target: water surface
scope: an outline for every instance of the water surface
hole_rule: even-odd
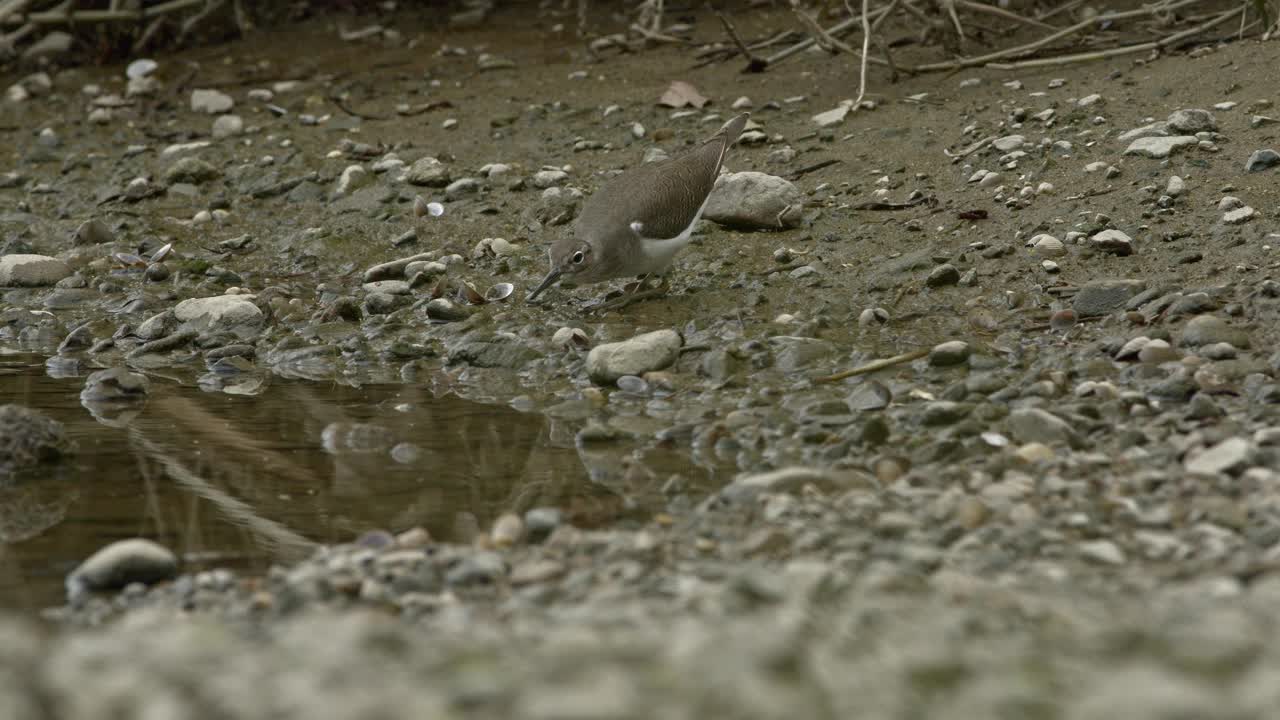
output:
[[[350,385],[270,378],[261,394],[249,397],[202,391],[195,383],[152,374],[151,396],[135,416],[101,421],[79,403],[84,377],[50,378],[39,355],[0,354],[0,404],[13,403],[36,409],[63,423],[78,452],[61,462],[0,480],[0,606],[32,609],[61,603],[63,578],[83,558],[111,540],[136,536],[151,537],[177,552],[189,568],[215,565],[257,569],[310,552],[313,543],[344,542],[373,527],[396,531],[423,525],[438,539],[464,540],[503,512],[548,505],[559,506],[574,523],[593,527],[616,519],[635,504],[608,483],[609,472],[589,472],[574,441],[575,429],[536,413],[470,401],[410,384]]]

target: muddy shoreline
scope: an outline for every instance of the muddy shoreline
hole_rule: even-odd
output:
[[[1280,175],[1265,153],[1280,146],[1275,42],[1208,45],[1189,53],[1013,73],[979,70],[876,82],[872,107],[836,117],[857,82],[848,62],[809,52],[758,75],[727,63],[693,70],[687,49],[667,46],[591,61],[556,9],[498,11],[480,28],[445,32],[403,14],[395,41],[342,42],[323,21],[161,59],[151,89],[129,97],[122,68],[63,70],[24,103],[0,103],[0,402],[40,412],[63,426],[76,452],[0,479],[0,587],[6,589],[0,715],[29,718],[134,716],[182,706],[190,717],[372,716],[563,717],[993,717],[1269,717],[1277,705],[1274,604],[1280,581]],[[724,164],[788,180],[804,202],[795,227],[749,230],[704,220],[673,269],[669,295],[608,314],[590,308],[622,283],[552,288],[538,305],[520,301],[547,271],[547,247],[609,173],[694,146],[742,108],[755,122]],[[164,572],[165,580],[63,595],[98,577],[78,565],[100,548],[130,536],[160,541],[120,563]],[[688,80],[712,103],[694,111],[655,104],[672,80]],[[620,341],[649,362],[621,373],[591,349]],[[783,17],[764,10],[739,21],[752,37]],[[467,298],[505,282],[513,295],[481,304]],[[877,371],[849,374],[870,361],[919,352]],[[711,34],[716,18],[696,16],[695,36]],[[39,83],[21,72],[0,83]]]

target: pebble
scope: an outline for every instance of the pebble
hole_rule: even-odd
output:
[[[432,187],[446,187],[450,181],[450,174],[447,166],[436,158],[427,156],[415,161],[405,174],[405,181],[412,185]]]
[[[1137,360],[1142,352],[1143,348],[1151,344],[1151,338],[1144,336],[1138,336],[1127,342],[1116,351],[1116,360]]]
[[[588,354],[585,367],[592,382],[603,385],[613,384],[623,375],[642,375],[647,372],[664,369],[674,363],[684,340],[673,330],[665,329],[642,334],[625,341],[596,345]]]
[[[1132,239],[1124,232],[1114,229],[1106,229],[1092,236],[1089,243],[1096,249],[1122,257],[1131,255],[1134,251]]]
[[[111,543],[93,554],[68,575],[66,583],[69,596],[76,597],[87,591],[109,590],[122,588],[132,583],[152,584],[173,578],[177,574],[178,564],[176,556],[168,549],[148,539],[132,538]]]
[[[333,193],[334,198],[339,198],[347,196],[372,182],[372,177],[361,165],[350,165],[344,169],[339,178]]]
[[[1138,352],[1138,359],[1143,363],[1158,364],[1180,360],[1180,354],[1166,341],[1162,339],[1150,339]]]
[[[543,169],[534,174],[532,180],[534,187],[541,189],[545,189],[561,185],[567,181],[569,177],[568,173],[559,169]]]
[[[1240,437],[1231,437],[1188,457],[1185,463],[1187,472],[1197,475],[1233,474],[1242,471],[1248,464],[1253,452],[1253,446],[1247,439]]]
[[[187,183],[198,185],[218,178],[221,174],[213,165],[196,157],[188,156],[179,159],[166,169],[163,176],[166,183],[172,184],[179,183]]]
[[[1085,541],[1078,544],[1078,551],[1083,558],[1099,563],[1109,565],[1122,565],[1126,563],[1126,557],[1123,551],[1113,542],[1109,540],[1095,540],[1093,541]]]
[[[1068,445],[1074,447],[1078,446],[1080,442],[1077,434],[1070,424],[1049,412],[1036,408],[1017,408],[1010,412],[1008,423],[1013,438],[1020,443],[1038,442],[1048,445]]]
[[[1185,134],[1193,134],[1216,130],[1218,126],[1215,118],[1209,111],[1201,109],[1180,109],[1170,114],[1165,122],[1170,130]]]
[[[925,282],[926,286],[935,288],[957,284],[960,280],[960,273],[958,269],[949,263],[945,263],[934,268],[927,276]]]
[[[1139,358],[1141,351],[1153,340],[1146,336],[1140,336],[1131,339],[1125,343],[1121,347],[1116,353],[1115,358],[1118,360],[1135,360]]]
[[[202,298],[194,298],[182,301],[174,307],[174,315],[180,322],[189,323],[202,330],[234,332],[252,331],[264,321],[263,312],[249,299],[243,296],[233,295],[222,295]]]
[[[1246,163],[1246,172],[1260,172],[1275,166],[1280,165],[1280,153],[1272,149],[1263,149],[1255,151],[1251,154]]]
[[[1189,320],[1180,335],[1180,341],[1182,345],[1190,347],[1197,347],[1222,343],[1226,343],[1238,348],[1247,348],[1251,345],[1247,332],[1229,325],[1225,320],[1215,315],[1207,314],[1200,314]]]
[[[1224,213],[1222,220],[1224,224],[1231,225],[1238,225],[1247,222],[1257,216],[1257,211],[1250,206],[1244,206]]]
[[[1050,462],[1056,458],[1056,453],[1050,446],[1037,442],[1030,442],[1018,446],[1013,452],[1014,456],[1023,462],[1032,465],[1043,462]]]
[[[234,107],[234,100],[229,96],[217,90],[207,89],[197,89],[192,91],[190,105],[192,111],[211,114],[226,113]]]
[[[889,406],[893,398],[891,390],[878,381],[867,381],[858,385],[850,394],[847,399],[847,403],[852,410],[859,411],[881,410]]]
[[[150,391],[150,381],[143,375],[131,372],[123,368],[110,368],[92,373],[86,379],[79,398],[84,402],[131,402],[145,399]]]
[[[1145,137],[1134,140],[1124,152],[1123,155],[1134,155],[1157,159],[1167,158],[1174,152],[1182,148],[1198,145],[1199,141],[1195,136],[1181,136],[1157,137]]]
[[[1213,342],[1201,346],[1198,351],[1200,356],[1213,360],[1226,360],[1233,359],[1238,356],[1239,351],[1235,346],[1228,342]]]
[[[455,200],[473,194],[478,193],[480,188],[480,182],[474,178],[461,178],[448,185],[445,189],[446,197]]]
[[[995,139],[992,143],[993,147],[999,151],[1007,153],[1021,148],[1025,143],[1025,137],[1022,135],[1010,135]]]
[[[220,115],[220,116],[214,120],[211,132],[213,138],[220,139],[240,135],[244,129],[244,124],[243,119],[238,115],[232,114]]]
[[[478,552],[467,557],[448,571],[445,577],[446,583],[451,586],[469,586],[479,584],[492,584],[507,575],[507,564],[500,554],[493,552]]]
[[[820,490],[830,490],[848,485],[850,481],[835,471],[808,467],[792,466],[762,473],[746,474],[739,476],[721,490],[721,495],[732,501],[748,501],[762,494],[798,493],[806,486],[812,485]]]
[[[71,275],[71,270],[66,263],[59,259],[47,256],[31,254],[12,254],[8,255],[0,255],[0,288],[9,287],[32,287],[51,286]]]
[[[525,532],[524,524],[519,515],[511,513],[504,513],[496,519],[490,534],[490,538],[496,548],[509,548],[517,544],[523,539]]]
[[[953,340],[936,345],[931,350],[928,356],[928,365],[935,367],[948,367],[962,364],[968,361],[971,354],[971,348],[968,343],[958,340]]]
[[[556,507],[540,507],[528,510],[524,516],[524,522],[527,540],[531,543],[539,543],[547,539],[563,522],[563,513]]]

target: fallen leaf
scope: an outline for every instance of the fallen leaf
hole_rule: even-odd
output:
[[[675,108],[690,106],[696,109],[700,109],[710,101],[702,95],[689,83],[682,81],[673,81],[660,98],[659,105]]]

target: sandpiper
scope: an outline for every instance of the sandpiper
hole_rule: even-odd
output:
[[[670,266],[676,254],[689,243],[695,224],[702,215],[729,147],[738,139],[750,115],[744,112],[724,124],[717,134],[693,150],[678,157],[641,165],[615,177],[588,198],[575,224],[573,233],[556,239],[549,251],[551,270],[527,298],[532,300],[562,277],[579,284],[597,282],[625,276],[642,276],[634,291],[611,302],[598,305],[596,309],[614,309],[643,298],[660,295],[668,289],[665,276],[657,289],[640,292],[649,275],[662,275]]]

